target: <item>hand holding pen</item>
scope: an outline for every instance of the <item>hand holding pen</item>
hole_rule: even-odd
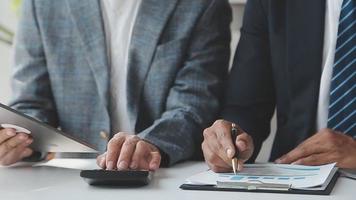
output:
[[[241,171],[243,167],[243,163],[247,161],[252,155],[254,148],[253,141],[251,137],[236,124],[223,120],[218,120],[210,127],[204,130],[204,140],[202,146],[203,151],[206,162],[210,168],[215,172],[231,172],[233,165],[235,165],[235,171]],[[237,158],[234,162],[236,161],[236,164],[233,164],[233,158]]]

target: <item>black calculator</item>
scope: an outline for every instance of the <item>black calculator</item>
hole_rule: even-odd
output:
[[[150,181],[152,177],[152,172],[148,171],[134,170],[125,171],[109,170],[82,170],[80,174],[80,175],[89,185],[98,186],[115,186],[132,187],[136,187],[143,186],[149,184]]]

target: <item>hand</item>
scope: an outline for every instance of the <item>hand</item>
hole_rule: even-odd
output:
[[[13,164],[23,159],[32,155],[33,151],[28,147],[33,141],[34,140],[25,133],[18,133],[13,129],[0,129],[0,166],[8,166]]]
[[[276,160],[276,163],[284,164],[288,164],[313,165],[321,165],[330,163],[337,162],[337,166],[341,168],[356,169],[356,141],[351,137],[346,135],[339,132],[334,131],[330,129],[324,129],[319,132],[305,141],[287,154]]]
[[[248,134],[244,132],[236,137],[236,141],[232,142],[231,133],[232,123],[227,121],[222,120],[218,120],[211,127],[204,130],[204,140],[202,144],[202,148],[206,162],[210,168],[215,172],[226,172],[231,171],[232,167],[231,161],[235,153],[235,146],[239,150],[238,171],[242,170],[243,163],[247,161],[252,155],[254,149],[253,140]]]
[[[160,165],[161,160],[161,156],[159,150],[153,145],[145,141],[134,135],[130,135],[126,133],[118,133],[108,142],[107,152],[101,155],[97,159],[97,163],[102,169],[112,170],[116,169],[121,170],[127,170],[131,169],[136,170],[147,170],[154,171],[158,169]]]

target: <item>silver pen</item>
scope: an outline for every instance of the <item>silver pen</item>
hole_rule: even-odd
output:
[[[232,165],[233,171],[236,176],[238,168],[239,167],[238,164],[238,155],[239,153],[238,148],[235,147],[235,154],[233,158],[232,159]],[[232,123],[231,131],[231,135],[232,141],[234,145],[235,146],[236,139],[238,135],[238,129],[235,123]]]

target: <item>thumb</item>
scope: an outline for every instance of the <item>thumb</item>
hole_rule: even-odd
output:
[[[235,143],[237,148],[238,148],[239,152],[239,153],[238,157],[243,160],[246,161],[252,156],[254,149],[253,141],[251,137],[246,133],[242,133],[244,134],[239,135]]]
[[[149,169],[152,171],[154,171],[158,169],[160,165],[161,160],[161,156],[159,152],[151,152],[150,155],[151,153],[151,158],[149,164]]]

